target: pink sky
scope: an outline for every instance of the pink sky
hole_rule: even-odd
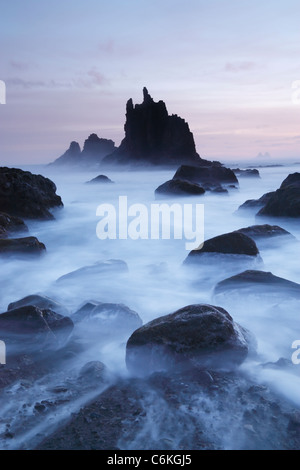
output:
[[[95,132],[101,137],[110,138],[119,144],[124,135],[125,109],[126,101],[131,97],[136,104],[142,101],[142,88],[146,86],[155,101],[164,100],[170,113],[175,113],[186,119],[193,132],[198,152],[204,157],[222,160],[255,158],[259,152],[269,152],[274,159],[300,159],[299,145],[300,141],[300,88],[292,90],[292,82],[297,86],[300,79],[300,31],[298,23],[300,5],[298,0],[247,1],[229,0],[196,1],[158,0],[105,1],[100,0],[47,2],[14,0],[2,7],[0,22],[1,65],[0,79],[6,82],[6,105],[0,105],[0,152],[1,164],[47,163],[62,154],[73,139],[82,144],[89,134]]]

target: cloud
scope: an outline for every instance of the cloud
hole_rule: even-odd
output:
[[[52,79],[48,80],[36,79],[25,79],[17,77],[10,77],[5,80],[6,86],[16,88],[31,89],[38,89],[42,88],[49,89],[91,88],[107,85],[109,82],[108,78],[106,77],[94,67],[84,74],[83,77],[67,80],[60,80]]]

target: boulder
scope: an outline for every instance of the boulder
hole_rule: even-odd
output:
[[[19,308],[0,314],[0,337],[6,344],[8,357],[22,354],[31,354],[39,352],[41,355],[45,351],[56,349],[66,342],[70,335],[73,329],[73,321],[68,317],[63,316],[49,309],[41,309],[32,305]]]
[[[189,128],[188,123],[183,119],[176,115],[169,115],[164,101],[155,102],[149,94],[147,89],[143,88],[143,103],[134,105],[132,99],[128,100],[126,110],[125,137],[121,143],[120,147],[107,157],[105,157],[104,162],[111,164],[117,163],[122,164],[130,164],[170,166],[184,162],[197,164],[200,158],[196,151],[193,135]]]
[[[238,208],[240,209],[246,209],[250,208],[260,209],[256,216],[286,217],[296,218],[300,217],[300,173],[295,173],[289,175],[282,183],[279,189],[275,191],[267,193],[257,200],[248,200]]]
[[[1,167],[0,170],[0,211],[8,212],[14,216],[35,219],[53,219],[53,215],[49,211],[49,209],[62,206],[62,200],[56,193],[56,186],[51,180],[40,175],[34,175],[28,171],[24,171],[20,169]]]
[[[245,169],[243,170],[238,168],[231,170],[239,177],[249,177],[260,178],[259,170],[255,169]]]
[[[278,190],[273,193],[266,203],[257,214],[259,216],[286,217],[296,218],[300,217],[300,173],[295,173],[289,175],[283,182]]]
[[[205,193],[205,190],[199,185],[195,183],[191,183],[187,181],[183,181],[179,179],[173,179],[164,183],[158,187],[155,191],[155,196],[158,197],[171,195],[175,196],[194,195],[201,195]]]
[[[201,249],[192,250],[187,257],[184,262],[184,264],[196,263],[201,260],[201,256],[206,253],[214,253],[238,255],[243,255],[255,257],[259,255],[259,251],[254,240],[248,236],[238,232],[230,232],[232,233],[223,234],[205,241]]]
[[[287,236],[292,239],[295,239],[291,233],[280,227],[281,226],[264,224],[265,225],[254,225],[237,230],[237,232],[242,233],[256,240],[273,238],[278,237]]]
[[[76,311],[72,317],[75,323],[83,322],[87,325],[91,325],[92,329],[102,336],[110,336],[108,337],[116,336],[118,337],[126,335],[128,337],[136,329],[142,325],[142,321],[138,313],[134,311],[122,304],[98,302],[92,301],[85,304],[77,311]]]
[[[6,238],[7,236],[17,232],[28,232],[28,228],[27,226],[22,219],[18,217],[12,216],[3,212],[0,212],[0,239],[2,238]]]
[[[217,295],[226,293],[230,295],[233,291],[237,291],[242,296],[254,294],[260,294],[264,296],[269,295],[273,298],[280,296],[286,298],[292,297],[293,298],[300,298],[300,285],[296,283],[274,275],[270,272],[266,272],[257,270],[247,270],[243,272],[226,279],[217,284],[214,290],[214,294]]]
[[[177,170],[173,178],[182,180],[203,185],[205,189],[214,189],[219,187],[223,184],[238,184],[238,181],[233,171],[231,169],[221,166],[212,164],[207,166],[201,166],[181,165]]]
[[[36,237],[29,237],[13,239],[0,239],[0,254],[13,255],[11,254],[22,255],[39,255],[45,252],[46,248],[44,244],[40,242]]]
[[[103,184],[109,183],[113,183],[113,181],[106,176],[104,175],[100,175],[87,182],[87,184],[100,184],[105,183]]]
[[[257,200],[253,199],[245,201],[246,202],[239,206],[238,210],[253,209],[258,209],[263,207],[271,198],[274,193],[275,192],[268,192],[258,199]]]
[[[101,276],[114,275],[126,273],[128,272],[128,267],[125,261],[110,259],[112,260],[99,261],[92,265],[83,267],[64,275],[59,278],[56,282],[71,282],[81,280],[85,278],[88,279],[92,276],[92,277],[100,275]]]
[[[179,370],[196,367],[218,369],[234,367],[242,363],[248,355],[249,347],[245,330],[233,321],[232,317],[223,308],[209,305],[189,305],[169,315],[160,317],[146,324],[134,332],[128,340],[126,348],[126,363],[129,371],[139,375],[146,375],[155,371],[170,370]]]
[[[8,305],[8,311],[17,309],[18,308],[31,305],[37,307],[41,309],[48,309],[60,314],[64,316],[68,316],[69,312],[63,305],[50,298],[46,296],[43,296],[37,294],[29,295],[17,301],[13,302]]]

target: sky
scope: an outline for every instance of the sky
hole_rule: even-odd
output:
[[[260,153],[268,153],[275,159],[289,159],[300,160],[300,4],[299,0],[68,0],[0,0],[0,78],[6,85],[6,104],[0,104],[0,164],[48,163],[62,154],[73,140],[78,141],[81,146],[91,133],[97,133],[99,137],[113,139],[118,146],[124,136],[125,109],[128,98],[139,104],[142,100],[142,89],[145,85],[155,101],[164,100],[170,114],[177,114],[187,121],[193,133],[198,153],[204,158],[223,160],[239,160],[255,158]]]

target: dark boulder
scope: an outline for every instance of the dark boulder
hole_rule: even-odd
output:
[[[11,255],[13,254],[18,255],[39,255],[45,252],[46,248],[44,244],[40,242],[36,237],[24,237],[26,238],[8,239],[0,239],[0,254]]]
[[[90,325],[93,331],[99,336],[99,332],[103,336],[109,337],[116,336],[120,337],[125,335],[128,337],[136,329],[142,325],[142,321],[138,313],[134,311],[122,304],[98,302],[92,302],[85,303],[72,317],[75,323],[84,322],[86,326]]]
[[[46,296],[43,296],[37,294],[29,295],[17,301],[13,302],[8,305],[8,311],[16,309],[22,307],[31,305],[37,307],[41,309],[48,309],[65,316],[69,314],[68,310],[60,303]]]
[[[225,293],[229,294],[234,291],[238,291],[241,296],[245,296],[247,294],[259,293],[264,296],[269,295],[273,298],[280,296],[286,298],[292,297],[293,298],[300,298],[300,285],[296,283],[274,275],[270,272],[267,272],[255,270],[248,270],[223,280],[217,284],[214,290],[214,294],[217,295]]]
[[[135,331],[128,340],[126,350],[126,363],[129,371],[143,376],[156,371],[167,370],[179,370],[196,367],[219,369],[236,366],[242,363],[248,355],[249,347],[244,329],[234,322],[231,316],[222,308],[209,305],[190,305],[179,310],[174,313],[155,319]]]
[[[224,234],[205,241],[201,249],[191,251],[183,263],[186,264],[194,263],[200,261],[202,255],[206,253],[215,253],[239,255],[243,255],[255,257],[259,255],[259,251],[254,240],[247,236],[242,233],[236,232],[232,232],[230,233]]]
[[[289,217],[296,218],[300,217],[300,173],[291,174],[284,180],[279,189],[274,192],[264,206],[258,213],[257,215],[261,216],[284,217]]]
[[[199,166],[183,165],[179,167],[174,176],[173,179],[179,179],[193,183],[202,184],[206,184],[205,189],[213,189],[220,186],[222,184],[238,184],[238,181],[235,175],[231,169],[221,166],[212,164],[209,166]]]
[[[274,193],[275,192],[268,192],[258,199],[257,200],[253,199],[245,201],[246,202],[239,206],[238,210],[253,209],[258,209],[263,207],[271,198]]]
[[[35,175],[29,172],[20,169],[1,167],[0,170],[0,210],[19,217],[39,219],[53,219],[52,215],[49,211],[49,209],[62,206],[62,200],[56,193],[56,186],[51,180],[40,175]]]
[[[0,338],[5,341],[7,348],[7,354],[13,356],[23,354],[31,354],[39,352],[42,355],[44,351],[56,349],[60,347],[69,337],[73,329],[73,321],[68,317],[63,316],[49,309],[43,309],[33,306],[25,306],[0,314]]]
[[[300,217],[300,173],[295,173],[289,175],[282,183],[279,189],[275,191],[267,193],[257,200],[248,200],[238,208],[240,209],[246,209],[250,208],[260,209],[256,216],[286,217],[296,218]]]
[[[239,177],[251,177],[260,178],[259,170],[255,169],[242,169],[236,168],[238,169],[232,169],[233,172]]]
[[[237,232],[242,233],[256,240],[272,238],[278,237],[287,236],[294,239],[293,235],[289,232],[277,225],[271,225],[266,224],[262,225],[255,225],[239,229]]]
[[[5,238],[9,235],[13,234],[17,232],[28,232],[28,228],[27,226],[22,219],[18,217],[12,216],[3,212],[0,212],[0,239]]]
[[[113,183],[113,181],[111,179],[104,175],[100,175],[87,182],[87,184],[100,184],[105,183],[103,184],[109,183]]]
[[[201,195],[205,193],[205,190],[199,185],[195,183],[191,183],[187,181],[183,181],[179,179],[173,179],[164,183],[157,188],[155,191],[156,198],[157,197],[172,195],[178,196],[189,195]]]
[[[114,164],[113,163],[150,165],[171,166],[184,162],[197,164],[200,158],[196,151],[193,135],[184,119],[176,115],[169,115],[164,101],[155,102],[149,94],[145,87],[143,90],[143,103],[134,106],[131,98],[127,103],[126,110],[125,137],[121,143],[120,147],[103,160],[107,163]]]

